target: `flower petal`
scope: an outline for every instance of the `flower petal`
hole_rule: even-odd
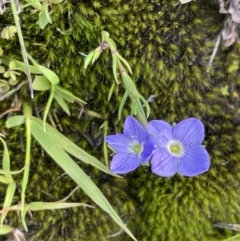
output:
[[[151,166],[152,172],[160,176],[168,177],[174,175],[177,171],[177,164],[176,157],[171,156],[171,154],[165,149],[161,148],[159,149],[153,153],[153,156],[151,160]]]
[[[137,156],[125,153],[118,153],[116,154],[115,154],[110,165],[110,170],[114,173],[118,174],[122,174],[127,173],[136,169],[140,164],[139,160]]]
[[[201,144],[204,138],[204,127],[201,121],[195,118],[189,118],[180,122],[176,125],[173,127],[172,132],[174,139],[181,141],[185,146],[192,145]]]
[[[116,152],[127,153],[128,153],[128,146],[129,146],[131,141],[126,135],[122,134],[118,134],[114,135],[109,135],[106,137],[106,141]]]
[[[154,150],[154,142],[153,142],[151,137],[149,134],[148,136],[145,140],[145,142],[143,146],[143,150],[141,154],[141,161],[140,159],[141,164],[143,164],[147,162],[150,158]]]
[[[172,126],[166,122],[161,120],[153,120],[148,123],[147,128],[148,133],[152,135],[155,143],[158,147],[166,147],[166,146],[169,141],[173,139],[172,134]]]
[[[124,124],[124,128],[123,133],[129,137],[130,138],[138,140],[140,143],[144,141],[148,134],[146,130],[143,127],[136,119],[131,116],[128,116],[126,119]]]
[[[183,175],[186,176],[195,176],[200,174],[209,170],[210,164],[210,158],[208,154],[208,153],[204,147],[200,145],[195,145],[197,146],[192,146],[191,148],[187,148],[185,151],[185,155],[179,159],[178,166],[178,172]]]

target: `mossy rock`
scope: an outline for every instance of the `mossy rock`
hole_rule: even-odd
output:
[[[83,58],[81,54],[96,48],[101,41],[101,31],[106,29],[117,44],[119,52],[127,59],[132,67],[138,89],[147,99],[151,94],[156,96],[151,104],[151,114],[149,119],[163,119],[172,123],[194,115],[202,120],[206,128],[206,138],[204,143],[211,157],[211,168],[209,172],[194,178],[181,177],[177,175],[171,178],[164,178],[154,175],[148,167],[142,167],[121,179],[109,177],[102,173],[79,162],[79,164],[99,187],[127,225],[132,230],[139,241],[181,240],[185,241],[200,240],[220,240],[234,234],[230,231],[217,229],[214,224],[219,222],[232,223],[240,223],[238,212],[240,206],[238,185],[240,177],[239,168],[239,101],[238,92],[240,83],[239,76],[239,44],[226,48],[221,46],[214,60],[210,73],[206,72],[214,43],[214,39],[221,29],[224,16],[218,13],[218,4],[213,1],[204,1],[196,0],[184,5],[174,6],[178,0],[138,1],[78,1],[70,0],[52,7],[52,16],[53,23],[42,30],[36,24],[38,16],[29,10],[21,14],[25,44],[31,55],[40,63],[54,70],[60,77],[62,86],[88,102],[85,114],[78,120],[80,106],[71,105],[72,117],[67,117],[55,103],[56,114],[65,134],[81,147],[102,160],[103,156],[101,145],[101,132],[95,136],[91,133],[92,125],[100,126],[106,118],[110,123],[109,132],[121,131],[123,123],[117,120],[118,107],[124,90],[120,85],[115,91],[110,102],[106,101],[113,79],[111,64],[111,55],[108,51],[104,52],[94,66],[90,66],[86,72],[83,68]],[[85,241],[110,240],[106,236],[118,232],[118,228],[108,216],[98,208],[94,209],[80,208],[62,211],[34,213],[31,225],[32,229],[31,240],[78,240]],[[50,184],[63,173],[46,155],[42,156],[39,146],[35,145],[32,151],[32,164],[27,196],[27,200],[57,201],[66,196],[76,186],[66,175],[50,188]],[[19,128],[8,132],[6,137],[11,153],[13,168],[22,168],[24,153],[19,142],[24,133],[23,129]],[[21,59],[17,40],[0,42],[6,54]],[[41,109],[46,104],[47,94],[36,93],[34,105]],[[70,200],[93,204],[79,189]],[[12,23],[12,16],[6,12],[0,19],[1,25]],[[1,113],[10,107],[11,99],[1,102],[0,109]],[[228,84],[230,91],[230,96],[223,96],[220,89]],[[27,85],[19,94],[19,98],[29,98]],[[99,119],[87,114],[87,109],[103,115]],[[124,234],[120,234],[111,240],[131,240]],[[123,116],[129,115],[129,108],[124,107]],[[12,223],[18,223],[16,215],[13,215]],[[0,125],[4,125],[5,119],[1,119]],[[93,139],[96,145],[92,145],[90,139]]]

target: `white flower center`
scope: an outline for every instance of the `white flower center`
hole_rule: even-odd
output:
[[[172,156],[178,157],[182,157],[184,154],[184,150],[183,146],[181,142],[176,140],[173,140],[169,141],[167,145],[167,149]]]
[[[143,149],[142,145],[140,144],[139,143],[137,140],[135,140],[130,144],[129,148],[129,152],[133,154],[137,154],[137,155],[142,153]]]

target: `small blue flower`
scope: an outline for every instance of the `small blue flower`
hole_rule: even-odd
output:
[[[148,132],[152,135],[157,148],[153,153],[151,161],[152,172],[160,176],[168,177],[173,175],[177,172],[182,175],[191,177],[202,173],[208,171],[210,164],[210,159],[207,151],[201,144],[204,138],[204,127],[201,121],[195,118],[188,118],[173,126],[164,121],[160,120],[156,120],[150,121],[147,127]]]
[[[154,149],[154,144],[150,135],[141,125],[137,120],[130,116],[128,116],[125,121],[124,126],[123,134],[110,135],[106,137],[106,141],[114,150],[116,152],[110,165],[110,170],[115,173],[119,174],[123,174],[134,170],[141,164],[145,164],[149,160]]]

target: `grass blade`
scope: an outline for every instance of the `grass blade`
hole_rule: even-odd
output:
[[[111,216],[114,221],[134,240],[136,241],[136,239],[117,214],[113,209],[105,197],[102,193],[89,177],[70,157],[61,147],[52,136],[49,132],[50,127],[46,124],[46,132],[44,132],[41,122],[40,124],[36,122],[36,117],[31,122],[31,126],[32,134],[37,141],[39,142],[42,147],[63,170],[75,181],[92,200]]]
[[[47,133],[54,139],[57,144],[67,152],[80,160],[95,167],[104,172],[111,175],[120,177],[118,175],[114,174],[102,163],[97,159],[86,152],[76,145],[50,125],[46,123],[46,133]],[[42,120],[39,119],[35,117],[31,117],[33,118],[31,119],[39,125],[42,125]]]

